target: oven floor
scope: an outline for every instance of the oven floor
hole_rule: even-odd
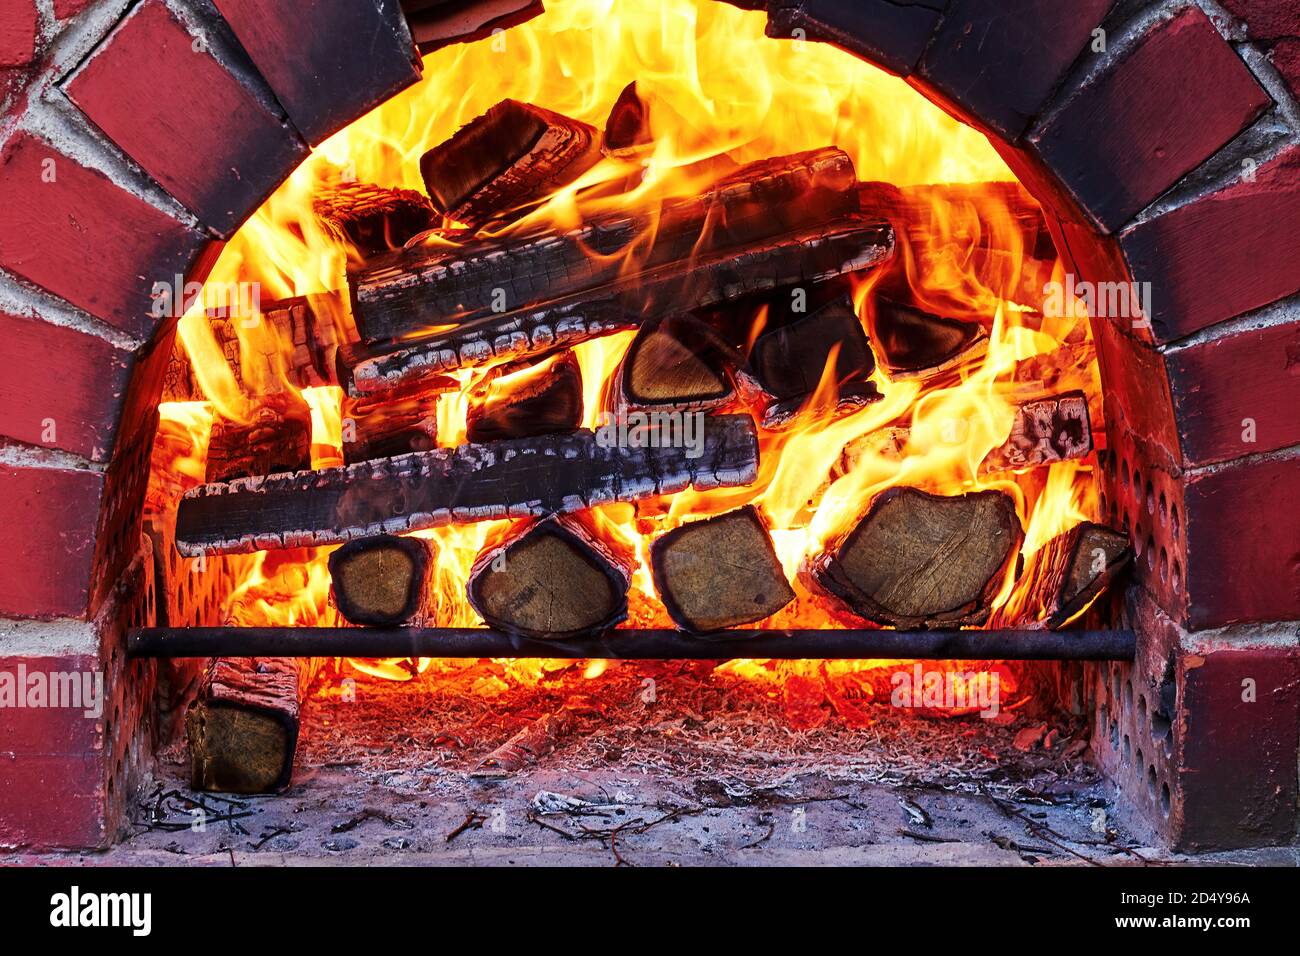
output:
[[[189,791],[182,744],[166,752],[133,806],[128,835],[107,853],[42,855],[40,861],[139,865],[838,865],[1138,865],[1179,862],[1121,823],[1113,790],[1089,764],[1079,723],[1044,721],[1025,712],[1004,712],[998,719],[921,717],[882,705],[839,710],[818,699],[815,682],[780,686],[721,673],[702,663],[617,664],[595,678],[578,666],[541,674],[517,670],[538,665],[480,662],[397,682],[376,680],[341,665],[323,675],[306,707],[293,786],[281,796],[237,798]],[[567,727],[538,761],[498,781],[472,775],[482,758],[523,728],[554,712],[565,714]],[[1198,862],[1297,864],[1295,849],[1196,857]],[[1038,731],[1056,731],[1044,748]]]

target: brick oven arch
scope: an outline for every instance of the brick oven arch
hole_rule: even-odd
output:
[[[1012,15],[1000,0],[714,0],[768,13],[767,35],[786,42],[828,42],[897,74],[956,117],[984,132],[1045,209],[1066,267],[1080,284],[1135,283],[1151,292],[1148,316],[1094,317],[1108,428],[1103,498],[1106,517],[1128,528],[1139,554],[1133,615],[1150,614],[1177,632],[1300,619],[1300,508],[1268,506],[1300,497],[1300,312],[1293,297],[1300,286],[1300,158],[1296,101],[1239,21],[1190,0],[1025,0]],[[0,587],[0,658],[98,659],[121,672],[121,632],[105,609],[136,551],[147,454],[176,321],[154,316],[155,283],[201,282],[222,244],[316,145],[420,76],[419,62],[398,0],[318,2],[308,26],[294,0],[54,0],[52,22],[21,0],[19,23],[0,28],[0,330],[8,359],[0,397],[0,550],[8,556]],[[91,812],[68,827],[35,818],[0,821],[0,836],[76,845],[103,842],[110,796],[74,788]],[[81,770],[96,743],[80,739],[50,765],[51,779]]]

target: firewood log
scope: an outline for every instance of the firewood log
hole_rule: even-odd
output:
[[[577,178],[600,159],[599,132],[589,125],[530,104],[506,99],[459,130],[451,139],[427,151],[419,162],[426,189],[436,211],[454,221],[474,228],[498,217],[514,215]]]
[[[642,325],[608,383],[605,399],[606,410],[613,412],[634,408],[662,408],[678,410],[699,410],[717,408],[731,401],[737,393],[731,377],[740,357],[706,324],[686,314],[675,314]]]
[[[651,548],[652,572],[657,592],[678,628],[694,633],[706,633],[763,620],[787,605],[795,596],[776,554],[766,524],[752,505],[725,514],[685,524],[657,538]]]
[[[361,182],[338,182],[322,190],[312,201],[315,214],[331,233],[352,244],[364,257],[402,247],[410,238],[434,226],[435,214],[432,205],[425,196],[412,190],[389,188]]]
[[[419,624],[428,606],[428,583],[432,555],[427,541],[417,538],[380,535],[375,537],[351,541],[331,553],[328,562],[334,602],[343,618],[353,624],[382,626],[408,623]]]
[[[676,436],[683,440],[630,444],[615,434],[579,430],[574,433],[445,448],[316,471],[203,485],[185,494],[177,513],[177,548],[185,556],[325,545],[383,533],[399,534],[452,523],[568,513],[611,501],[633,501],[684,490],[739,486],[754,482],[758,472],[758,443],[754,423],[746,414],[704,417],[701,432]]]
[[[402,0],[401,5],[413,38],[420,52],[426,54],[454,43],[471,42],[485,38],[497,32],[520,24],[544,12],[542,0]]]
[[[481,384],[471,391],[467,415],[467,438],[477,443],[506,439],[530,437],[572,431],[581,425],[583,414],[583,387],[580,367],[573,352],[565,352],[530,366],[519,367],[505,366],[492,370]]]
[[[1019,470],[1086,456],[1093,446],[1087,399],[1082,392],[1071,392],[1024,403],[1018,407],[1010,435],[1005,444],[990,452],[982,464],[981,472]]]
[[[943,373],[982,354],[987,349],[987,335],[978,324],[937,316],[910,305],[877,294],[872,297],[871,336],[880,356],[883,368],[891,379],[926,377]]]
[[[219,416],[213,421],[207,453],[206,478],[207,482],[223,482],[235,479],[311,469],[311,416],[309,407],[299,398],[280,395],[269,397],[252,408],[249,422],[238,422]]]
[[[603,144],[605,154],[621,158],[635,156],[643,148],[652,142],[649,124],[649,107],[639,94],[634,80],[623,89],[612,108],[606,123]]]
[[[840,600],[854,613],[874,623],[905,629],[924,629],[983,624],[1009,566],[1016,558],[1023,536],[1013,499],[1001,492],[985,491],[947,498],[908,487],[893,487],[875,496],[865,515],[842,540],[830,546],[807,565],[809,581]]]
[[[1000,611],[989,626],[1000,628],[1020,628],[1036,626],[1056,631],[1074,618],[1111,584],[1131,560],[1132,553],[1126,536],[1093,522],[1083,522],[1053,538],[1030,556],[1007,604],[1014,612]]]
[[[344,460],[347,464],[417,452],[428,451],[436,447],[438,391],[416,388],[359,397],[344,396],[342,407],[342,445]]]
[[[601,288],[639,289],[643,301],[653,302],[646,283],[655,270],[670,269],[674,284],[697,285],[691,273],[711,258],[728,251],[737,254],[766,248],[785,237],[811,229],[824,230],[829,220],[856,215],[853,165],[844,151],[831,147],[750,164],[696,195],[672,197],[652,207],[604,212],[574,231],[538,236],[480,237],[456,249],[416,246],[377,257],[349,275],[355,323],[363,341],[370,343],[410,337],[453,322],[462,325],[480,319],[500,319],[502,314],[552,303]]]
[[[320,658],[218,658],[211,661],[186,719],[191,765],[191,786],[197,790],[246,794],[267,793],[285,789],[290,783],[302,704],[317,670]]]
[[[489,543],[477,557],[467,583],[468,601],[488,625],[527,638],[562,639],[599,634],[627,618],[627,594],[635,564],[630,552],[598,534],[593,523],[574,514],[514,524],[499,541]]]

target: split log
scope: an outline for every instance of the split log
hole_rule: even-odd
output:
[[[598,131],[589,125],[530,104],[507,98],[459,130],[451,139],[427,151],[419,162],[426,189],[436,211],[454,221],[473,228],[497,218],[517,214],[575,179],[601,159]]]
[[[483,382],[470,392],[467,414],[467,438],[476,443],[507,439],[523,438],[571,431],[581,426],[583,414],[583,387],[581,369],[573,352],[564,352],[533,365],[520,368],[505,366],[491,370]]]
[[[879,352],[883,368],[892,380],[938,375],[982,355],[987,350],[987,335],[977,323],[941,317],[876,293],[872,298],[872,339]]]
[[[471,42],[486,38],[497,32],[520,24],[544,12],[542,0],[402,0],[401,5],[414,41],[421,53],[426,54],[455,43]]]
[[[331,553],[328,562],[332,593],[336,607],[343,618],[352,624],[387,626],[409,623],[418,624],[428,607],[428,582],[432,561],[429,543],[419,538],[380,535],[375,537],[351,541]]]
[[[853,163],[843,151],[832,147],[751,164],[696,195],[667,198],[656,208],[609,212],[568,233],[528,237],[478,238],[453,251],[418,246],[388,254],[349,274],[355,323],[363,341],[371,343],[408,337],[451,322],[462,324],[608,287],[644,289],[646,276],[668,266],[679,283],[698,263],[726,250],[740,253],[764,247],[783,237],[856,212]],[[480,153],[496,155],[494,146],[479,144]]]
[[[1018,407],[1009,438],[1003,446],[990,452],[980,469],[987,472],[1018,470],[1086,456],[1093,448],[1092,435],[1087,400],[1083,392],[1070,392],[1061,395],[1024,403]]]
[[[1030,557],[1006,606],[1014,611],[1001,610],[989,626],[995,628],[1020,628],[1038,626],[1055,631],[1071,621],[1108,587],[1131,560],[1132,553],[1126,536],[1093,522],[1084,522],[1051,539]]]
[[[402,247],[410,238],[435,226],[435,212],[429,200],[418,192],[357,182],[339,182],[313,197],[313,206],[316,216],[331,233],[354,246],[363,257]]]
[[[468,602],[489,626],[523,637],[560,640],[601,634],[626,619],[628,611],[627,593],[636,563],[630,552],[599,535],[593,523],[574,514],[514,524],[499,541],[489,543],[476,558],[467,583]]]
[[[657,538],[651,548],[652,572],[656,590],[671,618],[682,629],[699,635],[766,619],[787,605],[795,596],[776,553],[766,525],[754,506],[746,506],[732,512],[682,525]]]
[[[876,496],[865,515],[841,542],[828,548],[809,563],[808,572],[813,583],[840,600],[854,613],[874,623],[905,629],[929,629],[960,625],[979,625],[985,621],[1008,568],[1016,558],[1023,536],[1013,499],[998,491],[984,491],[953,497],[938,496],[908,487],[893,487]]]
[[[639,96],[636,82],[632,81],[624,88],[613,106],[606,122],[603,145],[606,154],[614,157],[625,158],[637,155],[641,148],[652,143],[649,121],[649,111],[647,103]]]
[[[342,407],[342,449],[345,464],[431,450],[436,447],[438,392],[419,388],[359,397],[344,396]]]
[[[299,471],[311,468],[311,412],[305,401],[275,395],[254,406],[249,422],[238,422],[218,416],[212,423],[207,454],[206,482],[219,482],[283,472]]]
[[[616,433],[581,430],[569,434],[459,446],[311,472],[204,485],[186,494],[177,512],[177,548],[186,556],[336,544],[382,533],[395,534],[462,522],[568,513],[611,501],[631,501],[679,491],[748,485],[757,478],[759,452],[755,426],[747,415],[704,417],[700,434],[684,434],[670,438],[654,435],[633,445]]]
[[[738,252],[726,252],[688,262],[676,263],[544,306],[476,319],[451,329],[395,345],[346,347],[341,353],[349,390],[357,394],[387,389],[463,367],[540,355],[604,335],[638,327],[641,323],[675,312],[686,311],[797,283],[816,283],[851,272],[872,268],[892,254],[892,235],[884,224],[851,216]]]
[[[284,790],[290,782],[303,700],[317,671],[319,658],[218,658],[211,661],[186,719],[191,763],[191,786],[196,790],[246,794],[266,793]]]
[[[731,374],[738,363],[738,356],[708,325],[688,315],[674,314],[642,325],[607,385],[606,410],[616,413],[631,408],[670,408],[676,410],[703,410],[725,405],[736,396]]]

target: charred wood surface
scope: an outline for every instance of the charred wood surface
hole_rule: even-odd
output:
[[[1083,392],[1070,392],[1062,395],[1024,403],[1017,408],[1010,436],[1003,446],[992,451],[982,464],[982,470],[990,472],[1024,469],[1087,456],[1093,448],[1092,434],[1087,400]]]
[[[915,307],[878,294],[872,297],[873,308],[872,337],[880,354],[882,365],[891,379],[926,377],[939,374],[977,357],[987,349],[987,336],[981,326],[976,323],[937,316]]]
[[[253,407],[249,422],[238,422],[218,416],[212,423],[207,453],[206,478],[207,482],[223,482],[241,478],[304,470],[311,468],[311,416],[309,407],[300,399],[276,395]]]
[[[644,285],[640,276],[671,264],[676,275],[687,275],[695,261],[726,251],[752,249],[856,211],[853,165],[844,151],[830,148],[750,164],[696,196],[670,198],[653,208],[604,214],[572,232],[531,237],[475,239],[455,251],[417,246],[378,258],[365,268],[350,275],[355,322],[363,340],[370,343],[409,336],[449,322],[466,323],[508,310],[526,309],[594,289]]]
[[[867,382],[875,368],[875,359],[867,336],[850,298],[844,295],[802,316],[796,315],[777,327],[768,328],[756,340],[749,359],[750,370],[767,392],[780,400],[813,394],[829,367],[831,379],[836,385]]]
[[[438,392],[421,388],[404,390],[372,396],[344,397],[342,405],[342,448],[345,464],[431,450],[436,447]]]
[[[435,211],[426,196],[412,190],[389,188],[361,182],[340,182],[317,193],[313,200],[314,211],[326,228],[351,244],[365,257],[401,247],[412,237],[431,228],[435,223]]]
[[[467,438],[477,443],[499,440],[561,433],[577,429],[581,425],[583,414],[583,388],[581,370],[573,352],[565,352],[535,365],[518,368],[505,367],[490,371],[484,382],[471,392],[467,415]]]
[[[618,157],[634,156],[640,147],[648,146],[652,141],[649,123],[649,110],[647,104],[638,93],[636,81],[625,86],[613,106],[606,122],[603,145],[606,154]]]
[[[1050,540],[1031,556],[1018,580],[1009,605],[1020,608],[1016,613],[998,615],[990,624],[995,627],[1016,627],[1039,626],[1055,630],[1069,623],[1109,586],[1130,562],[1132,553],[1126,536],[1093,522],[1084,522]]]
[[[758,444],[754,423],[747,415],[705,417],[699,436],[652,437],[633,448],[616,433],[586,431],[429,451],[325,470],[205,485],[186,494],[177,513],[177,547],[187,556],[333,544],[382,533],[401,533],[453,523],[572,512],[610,501],[628,501],[685,490],[747,485],[758,476]]]
[[[787,605],[795,596],[778,558],[765,523],[753,506],[746,506],[732,512],[683,525],[658,537],[651,548],[652,570],[656,588],[670,616],[679,627],[693,633],[707,633],[763,620]]]
[[[663,266],[632,279],[626,278],[545,306],[475,319],[453,329],[394,345],[346,348],[342,358],[348,373],[348,388],[355,393],[381,391],[428,376],[503,359],[520,359],[639,326],[642,322],[672,313],[702,307],[787,285],[818,282],[878,265],[892,254],[892,235],[885,223],[850,217],[749,248]]]
[[[530,104],[506,99],[460,129],[451,139],[427,151],[419,163],[426,189],[437,211],[455,222],[476,228],[494,218],[516,213],[578,177],[600,159],[599,132],[589,125]],[[366,323],[366,335],[371,333],[370,323]]]
[[[428,542],[418,538],[381,535],[350,541],[330,554],[328,562],[333,598],[341,616],[352,624],[389,626],[410,623],[423,623],[423,617],[428,608],[428,590],[432,556]]]
[[[575,514],[519,523],[508,530],[501,540],[489,543],[476,559],[468,580],[467,591],[470,604],[487,624],[511,634],[538,639],[567,639],[602,633],[627,618],[627,594],[635,564],[631,554],[600,535],[594,523]]]
[[[1013,499],[998,491],[979,492],[953,497],[936,496],[910,487],[894,487],[876,496],[865,515],[842,541],[811,561],[809,568],[813,582],[844,602],[854,613],[876,623],[906,630],[983,624],[1009,565],[1015,560],[1023,535]]]

